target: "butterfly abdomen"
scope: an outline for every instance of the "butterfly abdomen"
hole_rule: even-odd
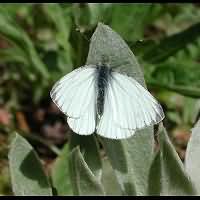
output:
[[[111,69],[104,65],[99,65],[97,68],[97,115],[100,116],[103,114],[104,104],[105,95],[108,84],[108,80],[110,76],[111,70]]]

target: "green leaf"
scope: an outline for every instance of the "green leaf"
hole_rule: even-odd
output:
[[[147,188],[148,169],[149,169],[153,152],[153,131],[152,127],[140,131],[137,131],[133,137],[126,140],[112,140],[104,138],[101,138],[104,147],[112,166],[114,170],[118,181],[124,194],[129,195],[145,195]],[[97,28],[91,39],[90,48],[87,60],[87,64],[96,64],[103,61],[103,59],[107,59],[111,67],[113,67],[120,71],[121,71],[134,78],[141,84],[145,87],[144,78],[141,70],[137,61],[135,57],[127,45],[120,36],[107,26],[99,23]]]
[[[43,5],[43,8],[46,14],[51,20],[55,26],[57,32],[56,33],[56,39],[58,43],[63,49],[63,53],[61,53],[61,57],[60,58],[63,64],[60,66],[62,67],[64,72],[70,72],[73,68],[71,57],[72,52],[71,51],[71,46],[69,42],[69,38],[71,29],[71,23],[70,10],[67,10],[65,7],[65,12],[68,11],[68,15],[64,15],[64,11],[60,5],[56,3],[54,4],[47,4]],[[67,67],[67,71],[66,69]]]
[[[52,168],[52,181],[53,185],[56,189],[58,195],[72,195],[72,188],[70,180],[69,169],[69,162],[69,145],[67,142],[63,148],[61,153],[56,160]]]
[[[191,178],[194,183],[196,188],[198,192],[199,195],[200,193],[200,178],[199,173],[200,163],[199,159],[200,147],[200,119],[196,124],[194,128],[192,129],[192,133],[189,141],[188,144],[186,152],[185,163],[185,167],[187,172]]]
[[[186,172],[185,171],[183,164],[168,137],[166,131],[163,126],[160,126],[158,131],[159,135],[159,141],[160,147],[157,153],[156,153],[150,169],[149,177],[149,181],[148,191],[149,195],[195,195],[196,193],[195,189]]]
[[[98,179],[93,173],[85,161],[83,156],[80,151],[79,147],[76,147],[71,151],[69,159],[70,157],[71,181],[73,186],[74,194],[77,195],[105,195],[104,190],[102,185]]]
[[[145,70],[145,76],[147,79],[148,86],[155,87],[153,88],[163,89],[176,92],[181,94],[185,96],[190,96],[194,98],[198,98],[200,96],[200,92],[199,88],[200,84],[199,77],[200,76],[199,65],[196,61],[192,60],[184,59],[180,60],[174,59],[172,59],[155,65],[153,64],[144,64]],[[195,73],[191,73],[191,71],[195,71]]]
[[[121,35],[125,40],[132,41],[136,41],[142,38],[143,38],[144,30],[145,27],[149,18],[149,16],[152,6],[151,4],[126,4],[128,5],[120,4],[116,4],[115,6],[114,4],[110,10],[112,16],[110,24],[111,28],[113,29]],[[120,21],[122,23],[119,23],[119,19]]]
[[[13,44],[20,48],[23,56],[29,60],[29,65],[25,66],[28,67],[33,67],[46,79],[50,78],[49,77],[49,73],[46,67],[42,61],[41,60],[35,48],[33,43],[26,32],[18,25],[18,27],[16,23],[11,17],[11,19],[7,17],[4,13],[0,13],[0,34],[2,35],[9,41]]]
[[[90,22],[91,26],[97,25],[96,24],[100,21],[104,21],[102,22],[106,21],[106,16],[108,15],[109,9],[110,8],[112,7],[112,4],[106,3],[88,3],[88,8],[90,12]]]
[[[9,155],[9,165],[11,177],[12,187],[14,194],[18,196],[34,195],[37,196],[45,195],[46,196],[52,196],[52,190],[50,186],[47,178],[43,171],[42,166],[37,155],[31,146],[23,137],[16,133],[16,135],[12,141],[10,148]]]
[[[108,7],[113,7],[109,4],[105,3],[88,3],[86,4],[77,4],[73,5],[73,15],[76,26],[79,28],[79,31],[84,32],[92,28],[100,21],[104,21],[107,19],[105,19],[109,12]],[[107,10],[108,12],[106,12]]]
[[[24,57],[23,52],[24,51],[20,51],[22,50],[16,47],[14,47],[12,48],[0,49],[0,62],[3,63],[13,63],[13,62],[17,63],[21,63],[25,65],[29,65],[27,64],[29,63],[26,57]]]
[[[82,5],[78,3],[76,5],[75,3],[72,9],[72,12],[74,20],[75,25],[80,29],[81,29],[81,32],[84,32],[88,25],[89,27],[90,23],[90,12],[89,8],[87,4],[82,4]]]
[[[200,98],[200,89],[198,88],[188,86],[184,86],[171,84],[172,85],[158,82],[155,80],[150,80],[152,81],[148,81],[148,85],[155,88],[158,88],[176,92],[182,95],[187,96],[194,98]]]
[[[171,56],[175,55],[178,51],[184,49],[188,44],[195,43],[200,35],[200,23],[196,23],[198,24],[195,24],[183,31],[179,33],[177,33],[165,38],[162,40],[157,44],[151,46],[151,48],[147,49],[149,50],[144,52],[143,58],[146,62],[155,63],[161,62],[165,60]]]

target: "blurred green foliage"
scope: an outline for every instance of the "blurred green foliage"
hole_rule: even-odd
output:
[[[32,4],[26,5],[14,4],[0,5],[0,61],[1,67],[0,96],[0,104],[6,104],[13,109],[17,109],[22,106],[22,102],[29,102],[36,105],[43,98],[47,98],[49,94],[49,90],[54,82],[63,75],[75,68],[85,64],[87,53],[89,46],[89,39],[99,21],[107,24],[121,35],[129,45],[138,59],[144,70],[147,86],[158,91],[172,91],[187,96],[198,99],[200,96],[200,92],[199,88],[200,84],[199,56],[200,42],[199,36],[200,30],[199,18],[200,14],[199,6],[192,4],[150,4],[131,4],[94,3],[90,4],[84,3],[64,3],[60,4]],[[165,98],[163,103],[168,104]],[[169,92],[167,96],[171,95]]]

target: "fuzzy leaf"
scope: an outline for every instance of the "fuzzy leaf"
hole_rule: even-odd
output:
[[[9,165],[11,177],[12,187],[14,194],[18,196],[27,196],[25,195],[34,196],[52,196],[52,190],[50,186],[47,178],[43,171],[42,166],[37,155],[30,144],[21,136],[17,134],[16,135],[12,141],[9,154]]]
[[[69,149],[70,147],[70,153],[75,147],[79,146],[80,148],[81,153],[83,156],[85,161],[92,172],[97,178],[99,180],[101,179],[102,171],[102,162],[100,156],[99,148],[98,144],[94,135],[90,136],[81,136],[75,133],[72,133],[72,135],[70,139],[70,144]]]
[[[143,74],[137,60],[132,52],[128,46],[121,37],[108,26],[104,25],[101,23],[99,23],[91,39],[91,41],[88,55],[86,64],[91,64],[95,65],[99,63],[102,63],[103,60],[107,59],[111,67],[113,67],[122,72],[134,78],[141,84],[145,87],[145,84]]]
[[[200,193],[200,178],[199,174],[200,162],[199,158],[200,150],[200,119],[192,130],[192,134],[188,143],[187,149],[186,151],[185,164],[186,170],[189,175],[194,183],[196,188],[198,192],[199,195]]]
[[[105,195],[104,190],[102,185],[98,179],[93,173],[85,161],[83,156],[80,151],[79,147],[76,147],[71,151],[70,156],[70,164],[71,176],[71,180],[73,187],[74,195]]]
[[[104,158],[103,161],[103,167],[102,176],[102,180],[101,180],[103,185],[105,189],[106,195],[122,195],[122,193],[119,183],[118,183],[113,169],[108,159],[106,158]]]
[[[149,195],[178,195],[176,196],[183,195],[195,195],[196,193],[195,189],[184,168],[183,164],[169,139],[165,130],[163,126],[159,126],[159,133],[160,137],[159,138],[160,147],[159,151],[155,154],[155,156],[151,166],[149,177],[149,185],[148,187]]]
[[[100,183],[102,175],[102,164],[99,152],[99,148],[96,139],[94,135],[88,136],[81,136],[75,133],[72,133],[70,140],[70,153],[69,166],[72,166],[68,169],[70,170],[71,182],[73,190],[74,195],[102,195],[105,193],[104,192]]]
[[[101,138],[103,144],[109,159],[114,170],[118,181],[121,187],[121,189],[125,195],[145,195],[147,188],[147,184],[148,172],[150,165],[152,157],[153,151],[153,131],[152,127],[139,131],[132,137],[126,140],[112,140],[104,138]],[[100,62],[106,58],[111,66],[124,73],[134,78],[141,84],[145,87],[144,79],[143,74],[135,57],[127,45],[120,36],[107,26],[99,23],[97,28],[91,39],[90,48],[87,60],[87,64],[96,64]]]

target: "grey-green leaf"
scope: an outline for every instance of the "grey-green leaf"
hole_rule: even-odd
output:
[[[83,156],[80,151],[79,147],[76,147],[71,151],[69,159],[70,167],[71,183],[72,183],[74,195],[105,195],[105,193],[103,187],[103,186],[99,180],[93,173],[85,161]]]
[[[155,197],[155,195],[159,196],[161,193],[162,182],[161,175],[161,154],[159,150],[157,153],[155,153],[154,159],[153,159],[151,167],[149,171],[148,189],[148,193],[146,194],[150,195],[154,195]]]
[[[199,195],[200,193],[200,175],[199,177],[200,162],[199,158],[200,152],[200,119],[196,124],[194,128],[192,130],[192,134],[188,143],[187,149],[186,151],[185,164],[186,170],[189,175],[194,183],[196,188],[198,192]]]
[[[11,177],[12,187],[14,194],[18,196],[24,196],[28,195],[33,196],[33,195],[38,196],[52,196],[52,190],[48,181],[48,179],[45,174],[42,168],[42,166],[37,155],[30,144],[26,141],[23,137],[16,133],[16,135],[12,141],[10,148],[9,155],[9,165]]]
[[[147,187],[148,172],[150,165],[152,157],[153,151],[153,131],[152,127],[139,131],[132,137],[126,140],[113,140],[102,138],[102,144],[103,144],[109,159],[114,170],[118,181],[121,187],[121,189],[125,195],[143,195],[146,193]],[[144,77],[139,65],[134,55],[128,46],[120,36],[109,27],[101,23],[99,23],[97,28],[91,39],[90,47],[88,56],[87,60],[87,64],[96,64],[103,61],[106,58],[109,63],[111,67],[115,67],[115,69],[132,77],[145,87]]]
[[[102,138],[102,141],[107,154],[109,159],[116,174],[118,181],[121,186],[121,190],[123,191],[124,195],[146,195],[147,188],[148,174],[149,169],[153,154],[153,133],[152,128],[148,128],[143,130],[139,131],[131,138],[119,141]]]
[[[99,146],[95,136],[94,135],[88,136],[82,136],[75,133],[72,133],[70,140],[69,149],[70,147],[70,153],[75,147],[79,146],[80,148],[81,153],[83,156],[85,161],[92,172],[96,177],[99,181],[101,179],[102,171],[102,163],[99,150]]]
[[[95,65],[102,61],[106,59],[109,63],[110,66],[115,68],[115,69],[127,74],[127,75],[131,76],[136,79],[139,83],[145,86],[144,77],[140,67],[133,53],[128,46],[120,36],[120,35],[115,32],[108,26],[101,23],[98,23],[98,25],[91,39],[89,51],[86,64],[91,64]]]
[[[156,154],[152,163],[149,176],[149,179],[148,194],[151,195],[195,195],[196,193],[195,189],[184,168],[183,164],[168,137],[166,131],[163,126],[159,126],[159,140],[160,148],[158,152]]]
[[[106,158],[104,158],[103,161],[103,165],[102,178],[101,180],[103,185],[105,189],[106,195],[114,195],[114,196],[118,195],[122,195],[121,187],[120,186],[116,178],[116,176],[112,167],[108,159]]]
[[[56,160],[52,168],[52,181],[53,185],[55,188],[57,192],[57,195],[72,195],[72,188],[70,180],[69,169],[69,145],[67,142],[63,148],[61,153]]]

